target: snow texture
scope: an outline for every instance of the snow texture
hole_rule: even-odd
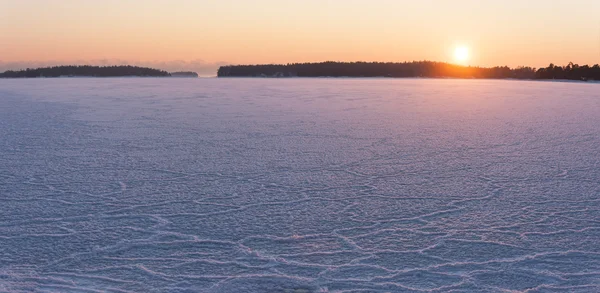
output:
[[[600,84],[513,81],[409,79],[234,79],[76,78],[54,79],[0,80],[0,292],[463,292],[600,292]]]

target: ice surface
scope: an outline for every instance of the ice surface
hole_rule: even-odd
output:
[[[0,80],[0,292],[448,292],[600,292],[600,84],[513,81],[390,79],[75,79]]]

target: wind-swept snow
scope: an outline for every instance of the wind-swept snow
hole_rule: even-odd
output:
[[[433,292],[438,291],[477,292],[512,291],[543,292],[600,292],[600,88],[598,84],[471,80],[304,79],[79,79],[0,80],[0,292]]]

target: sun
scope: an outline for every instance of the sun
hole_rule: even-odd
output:
[[[460,46],[455,48],[454,55],[455,61],[459,62],[460,63],[464,63],[468,61],[469,57],[469,50],[467,47],[463,46]]]

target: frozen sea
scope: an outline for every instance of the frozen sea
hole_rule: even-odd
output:
[[[600,292],[600,84],[553,82],[425,79],[243,79],[69,78],[53,79],[0,80],[0,292],[269,292],[292,293],[321,292]]]

